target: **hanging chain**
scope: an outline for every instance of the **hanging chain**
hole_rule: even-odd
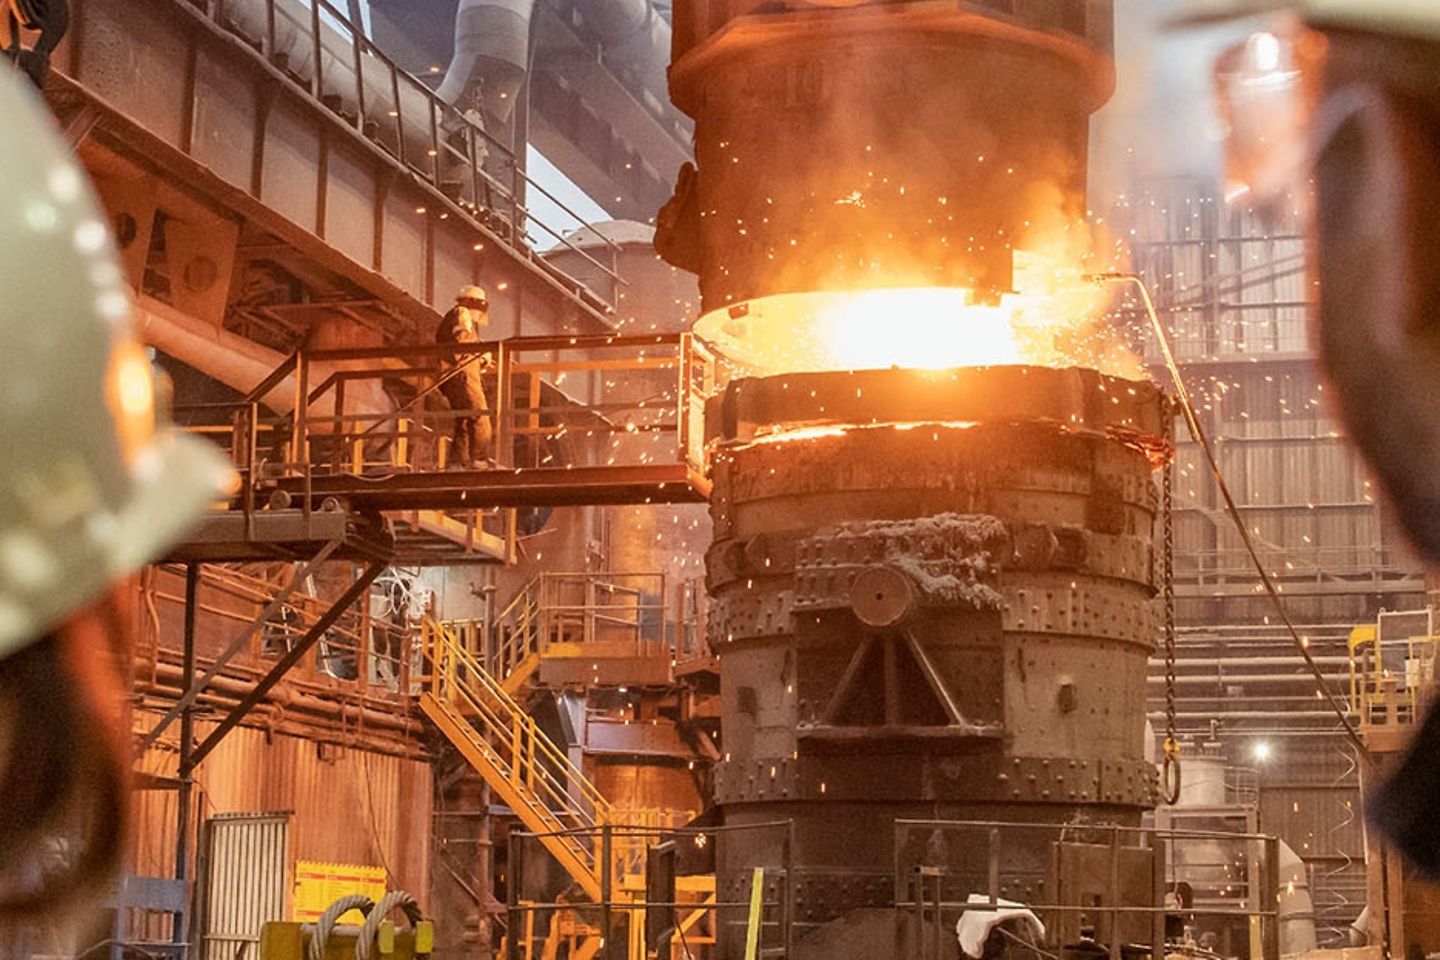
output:
[[[1179,801],[1181,779],[1180,750],[1176,727],[1176,673],[1175,668],[1176,642],[1174,578],[1174,536],[1173,491],[1175,463],[1177,456],[1174,432],[1174,419],[1168,410],[1164,419],[1164,432],[1167,457],[1162,472],[1162,489],[1161,506],[1163,539],[1162,543],[1161,576],[1164,625],[1165,663],[1165,738],[1163,748],[1162,797],[1169,806]]]

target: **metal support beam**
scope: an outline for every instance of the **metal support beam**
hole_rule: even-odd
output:
[[[192,750],[194,740],[192,707],[188,704],[182,709],[179,751],[175,860],[175,878],[183,882],[188,879],[189,863],[190,802],[192,797],[194,764]],[[199,565],[193,563],[186,566],[182,672],[182,682],[188,687],[193,684],[195,665],[195,638],[198,607]],[[188,926],[184,910],[173,913],[172,942],[183,945],[188,942]]]
[[[463,509],[534,506],[603,505],[639,503],[703,503],[711,490],[709,480],[684,463],[577,467],[540,467],[399,474],[371,477],[337,475],[309,477],[309,491],[303,477],[283,477],[274,482],[277,487],[299,497],[318,499],[332,496],[343,499],[355,510]]]
[[[198,766],[268,693],[335,623],[347,608],[364,594],[387,565],[381,561],[375,561],[368,565],[365,571],[315,623],[306,633],[273,667],[218,725],[190,756],[190,769]]]
[[[331,540],[311,559],[297,569],[289,581],[216,659],[197,683],[193,676],[193,611],[192,578],[198,578],[198,564],[191,563],[187,565],[186,645],[187,671],[183,679],[185,693],[140,741],[139,750],[143,750],[152,744],[177,717],[188,716],[192,704],[221,670],[281,607],[303,581],[341,545],[341,540]],[[182,733],[182,749],[186,739]]]

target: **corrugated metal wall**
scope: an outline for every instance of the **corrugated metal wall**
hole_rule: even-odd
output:
[[[1360,459],[1348,448],[1331,413],[1306,334],[1312,290],[1306,277],[1302,233],[1296,223],[1263,223],[1248,213],[1225,207],[1211,182],[1186,179],[1147,183],[1111,217],[1130,228],[1132,261],[1152,290],[1226,478],[1267,570],[1281,584],[1286,606],[1332,679],[1346,677],[1346,637],[1352,625],[1373,619],[1377,609],[1414,607],[1424,601],[1420,568],[1385,521]],[[1248,761],[1256,744],[1264,740],[1273,757],[1261,771],[1261,829],[1283,837],[1309,865],[1323,943],[1337,944],[1364,901],[1363,847],[1357,821],[1358,790],[1335,715],[1315,699],[1315,687],[1266,597],[1204,461],[1182,425],[1176,491],[1177,614],[1181,637],[1176,695],[1180,734],[1208,740],[1213,726],[1233,761]],[[1162,731],[1163,665],[1158,658],[1152,663],[1151,713]],[[1143,317],[1130,315],[1157,378],[1169,382],[1150,337],[1139,331]]]
[[[290,830],[290,858],[376,865],[388,871],[390,887],[408,890],[425,902],[428,884],[433,775],[429,764],[240,726],[227,736],[196,772],[197,788],[192,824],[224,814],[287,811],[293,815]],[[132,816],[133,872],[156,876],[172,876],[177,798],[174,790],[137,791]],[[139,767],[143,772],[173,777],[178,763],[172,740],[146,752]],[[158,717],[144,712],[138,722],[143,729],[152,726]],[[197,737],[203,738],[213,724],[204,720],[196,723]]]
[[[1347,447],[1330,412],[1308,342],[1307,321],[1311,291],[1305,273],[1303,238],[1295,222],[1263,223],[1249,212],[1225,207],[1209,182],[1184,179],[1154,183],[1117,215],[1133,229],[1132,261],[1150,286],[1224,470],[1269,569],[1287,584],[1293,615],[1302,620],[1361,619],[1374,612],[1375,602],[1362,595],[1419,593],[1418,565],[1386,527],[1361,461]],[[1267,612],[1253,594],[1254,575],[1238,535],[1221,511],[1217,492],[1199,455],[1182,427],[1180,473],[1177,485],[1177,571],[1183,610],[1190,621],[1261,621]],[[1151,337],[1141,336],[1145,354],[1163,382],[1167,380]]]

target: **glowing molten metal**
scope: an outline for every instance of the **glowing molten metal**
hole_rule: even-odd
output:
[[[900,368],[929,369],[1022,364],[1055,367],[1082,366],[1123,377],[1144,378],[1144,367],[1106,314],[1111,290],[1086,281],[1086,271],[1124,261],[1123,249],[1082,219],[1067,215],[1058,190],[1037,190],[1028,223],[1035,249],[1013,251],[1013,292],[1001,294],[996,302],[985,302],[963,287],[913,285],[909,280],[927,272],[917,265],[893,277],[893,286],[843,290],[828,289],[763,296],[703,315],[695,331],[725,356],[753,374]]]

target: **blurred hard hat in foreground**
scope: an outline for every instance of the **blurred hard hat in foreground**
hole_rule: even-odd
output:
[[[1312,23],[1385,33],[1426,36],[1440,36],[1440,3],[1435,0],[1192,0],[1182,6],[1172,19],[1174,25],[1198,25],[1272,13],[1290,11]]]
[[[192,525],[204,508],[233,484],[234,474],[213,446],[157,427],[154,384],[148,356],[130,332],[130,300],[107,225],[82,169],[67,154],[44,107],[13,71],[0,71],[0,169],[6,172],[0,192],[0,514],[0,657],[28,644],[103,593],[117,579],[154,560]]]

